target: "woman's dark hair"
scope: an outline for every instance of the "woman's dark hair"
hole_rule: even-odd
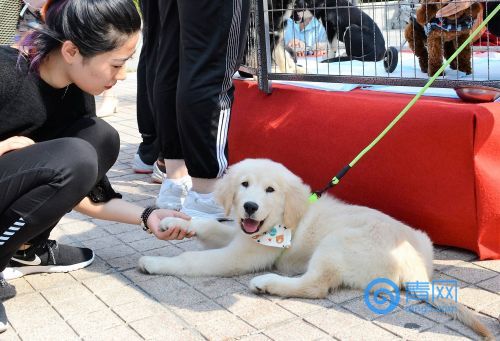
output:
[[[72,42],[78,47],[80,55],[87,58],[116,49],[126,42],[129,36],[140,30],[141,22],[140,16],[132,0],[48,0],[42,11],[43,22],[24,37],[21,42],[21,49],[29,53],[30,68],[37,72],[41,62],[51,51],[60,46],[67,40]]]

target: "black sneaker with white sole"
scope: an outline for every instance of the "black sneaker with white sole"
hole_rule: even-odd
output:
[[[83,248],[59,244],[54,240],[47,240],[42,243],[32,246],[25,250],[17,251],[10,261],[8,266],[3,272],[4,278],[8,280],[21,277],[25,275],[36,273],[44,273],[67,272],[77,270],[85,267],[91,264],[94,259],[94,254],[92,250],[87,248]]]

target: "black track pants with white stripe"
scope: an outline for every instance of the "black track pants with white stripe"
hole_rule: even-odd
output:
[[[244,48],[249,12],[249,0],[158,0],[160,29],[158,31],[158,44],[156,60],[156,69],[153,90],[153,106],[160,144],[161,154],[167,159],[185,159],[190,176],[202,178],[216,178],[222,175],[227,166],[227,136],[234,90],[232,77],[239,66]]]
[[[50,231],[61,218],[70,211],[85,197],[100,178],[106,173],[116,160],[119,149],[119,138],[117,132],[105,122],[96,118],[81,120],[67,130],[73,137],[66,137],[38,143],[0,156],[0,272],[4,269],[15,251],[25,242],[35,243],[40,240],[47,239]]]

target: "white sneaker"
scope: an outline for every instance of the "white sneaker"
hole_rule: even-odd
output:
[[[143,162],[138,153],[134,154],[134,158],[132,166],[134,172],[140,174],[149,174],[153,173],[153,165],[149,165]]]
[[[158,162],[155,162],[153,166],[152,174],[151,177],[153,182],[158,183],[163,183],[163,181],[167,178],[167,174],[160,169],[158,165]]]
[[[180,210],[188,193],[192,186],[190,177],[187,176],[177,180],[173,180],[166,178],[163,182],[161,186],[159,194],[156,201],[156,206],[163,208],[174,210]]]
[[[203,218],[216,219],[225,217],[225,212],[222,206],[221,206],[214,200],[213,193],[205,194],[200,194],[193,191],[189,191],[182,207],[181,212],[182,212],[192,217],[199,218]]]

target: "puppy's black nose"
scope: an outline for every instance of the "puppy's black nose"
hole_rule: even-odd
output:
[[[245,211],[249,216],[251,215],[258,210],[259,206],[254,202],[245,202],[243,206],[245,210]]]

